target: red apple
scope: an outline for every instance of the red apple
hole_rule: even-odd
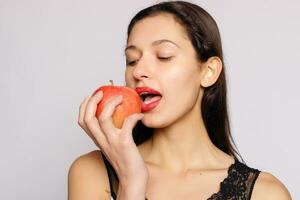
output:
[[[118,106],[116,106],[115,110],[112,116],[113,121],[114,125],[118,128],[122,128],[125,118],[134,113],[141,113],[141,109],[142,103],[140,97],[137,92],[133,89],[125,86],[114,86],[112,80],[110,80],[111,84],[112,85],[107,85],[99,87],[93,94],[93,95],[99,91],[100,90],[102,90],[103,94],[103,96],[100,102],[98,103],[96,113],[96,117],[98,118],[102,111],[104,107],[104,106],[108,100],[116,96],[121,95],[123,96],[122,101]]]

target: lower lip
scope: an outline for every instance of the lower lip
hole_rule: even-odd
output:
[[[159,103],[161,99],[161,98],[157,100],[148,104],[144,104],[146,103],[142,102],[142,111],[140,112],[148,112],[154,109]]]

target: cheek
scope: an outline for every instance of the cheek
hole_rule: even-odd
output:
[[[199,92],[195,79],[191,73],[185,73],[179,70],[169,70],[168,73],[160,73],[165,75],[163,79],[161,79],[161,84],[163,87],[163,98],[159,110],[155,113],[149,115],[145,118],[145,122],[150,126],[148,127],[159,128],[165,127],[175,122],[179,118],[186,114],[187,112],[191,111],[197,102],[197,99]]]
[[[127,87],[134,88],[134,81],[131,74],[132,72],[128,69],[126,69],[125,72],[125,82]]]
[[[196,102],[198,94],[198,88],[195,84],[191,79],[184,79],[180,80],[176,79],[178,80],[173,80],[172,85],[168,90],[165,100],[167,105],[165,106],[166,110],[167,113],[178,112],[176,111],[181,112],[181,113],[191,109],[194,105]]]
[[[177,99],[182,99],[180,100],[187,98],[187,100],[192,98],[198,95],[198,84],[196,71],[188,67],[182,66],[184,67],[178,67],[168,71],[167,73],[162,73],[164,74],[164,78],[162,80],[163,89],[165,90],[166,94],[166,99],[167,97],[171,102],[178,103]]]

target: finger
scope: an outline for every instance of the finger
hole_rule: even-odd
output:
[[[88,95],[90,96],[86,96],[81,104],[79,109],[78,124],[83,128],[86,133],[93,141],[96,145],[97,146],[100,148],[100,147],[95,138],[92,134],[88,129],[85,123],[84,122],[84,118],[85,114],[86,106],[88,102],[88,101],[92,95]]]
[[[90,96],[86,96],[80,106],[79,110],[78,123],[80,127],[82,127],[86,133],[93,141],[96,146],[101,150],[101,147],[94,136],[93,135],[89,130],[84,122],[84,118],[85,114],[86,106],[88,102],[88,101],[92,95],[88,95]]]
[[[92,134],[88,129],[85,123],[84,122],[84,118],[85,114],[86,106],[88,102],[88,101],[92,95],[88,95],[90,96],[85,97],[83,101],[80,106],[79,111],[78,122],[79,126],[83,128],[87,135],[93,140],[95,144],[99,147],[99,146],[100,145],[96,144],[96,140],[94,136]]]
[[[98,103],[100,102],[103,96],[103,92],[101,91],[100,91],[95,94],[96,95],[91,96],[87,103],[85,111],[84,120],[88,120],[88,121],[95,117],[95,115]]]
[[[99,144],[101,148],[105,149],[108,145],[107,139],[103,133],[100,127],[97,119],[95,118],[94,118],[90,121],[86,122],[86,124],[91,133],[90,136],[92,139],[95,138],[95,140],[94,142]]]
[[[86,97],[85,98],[81,104],[79,108],[78,123],[80,126],[84,126],[84,119],[86,107],[87,104],[89,99],[90,99],[91,95],[90,95]]]
[[[110,138],[114,137],[114,133],[116,129],[115,125],[113,123],[112,116],[115,110],[116,106],[120,104],[121,103],[123,98],[122,97],[121,95],[118,95],[107,101],[98,119],[101,128],[108,138]]]
[[[142,113],[135,113],[131,115],[126,118],[125,118],[122,129],[122,135],[124,135],[126,137],[131,137],[129,138],[133,139],[132,136],[132,131],[135,126],[136,126],[137,122],[143,118],[144,116],[144,114]]]
[[[86,125],[92,134],[91,134],[98,142],[102,147],[107,144],[107,140],[100,127],[97,118],[96,119],[95,114],[97,107],[97,105],[102,98],[103,97],[103,93],[104,92],[100,91],[90,98],[86,106],[84,121]]]

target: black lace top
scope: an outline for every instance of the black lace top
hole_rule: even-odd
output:
[[[235,158],[235,162],[229,166],[228,170],[228,174],[226,178],[220,183],[219,191],[211,195],[207,200],[250,200],[255,182],[260,172],[260,170],[253,168],[249,167],[245,164],[240,162],[239,160]],[[118,178],[113,168],[109,162],[102,153],[102,155],[108,174],[110,186],[111,196],[113,200],[116,200],[116,194],[118,183]]]

